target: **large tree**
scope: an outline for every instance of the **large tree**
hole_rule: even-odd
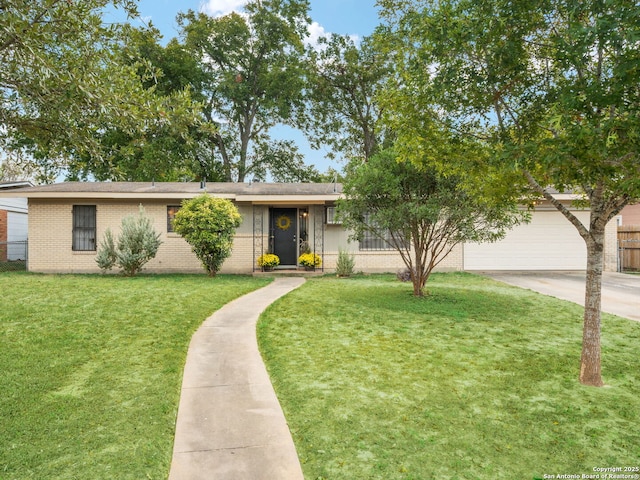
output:
[[[216,133],[215,128],[201,121],[199,87],[202,81],[199,63],[173,38],[166,46],[162,46],[160,32],[152,27],[135,28],[126,24],[122,29],[122,44],[119,48],[120,63],[137,67],[140,86],[153,96],[153,100],[164,106],[154,121],[141,122],[134,131],[115,123],[108,124],[94,134],[104,153],[100,157],[84,152],[75,155],[69,165],[69,176],[74,179],[91,176],[99,180],[149,181],[153,179],[164,181],[191,180],[204,178],[219,180],[214,162],[206,145],[209,136]]]
[[[101,20],[104,8],[124,8],[131,15],[136,15],[135,2],[131,0],[87,0],[80,2],[61,0],[9,0],[0,3],[0,123],[2,127],[0,133],[4,148],[21,149],[34,153],[33,157],[45,167],[64,167],[70,155],[85,154],[97,158],[103,158],[102,145],[94,134],[116,123],[123,131],[132,133],[147,125],[167,121],[168,115],[162,120],[162,115],[168,108],[165,102],[158,101],[152,91],[143,87],[140,81],[141,63],[127,64],[120,62],[121,30],[119,25],[107,25]]]
[[[514,224],[518,218],[515,212],[494,203],[484,201],[465,192],[458,177],[441,175],[434,167],[419,167],[391,150],[386,150],[363,162],[360,158],[351,162],[343,187],[345,198],[338,203],[338,211],[346,228],[354,232],[354,238],[361,240],[367,234],[377,238],[399,252],[410,273],[415,296],[423,296],[425,285],[433,269],[461,242],[472,241],[495,241],[503,236],[506,229]]]
[[[383,139],[378,122],[382,111],[375,96],[389,72],[389,68],[371,38],[365,38],[357,45],[350,36],[332,34],[327,37],[321,37],[317,45],[311,45],[308,50],[308,60],[309,64],[306,91],[308,106],[302,113],[302,122],[313,147],[319,148],[326,145],[332,148],[328,155],[333,157],[337,154],[349,159],[356,157],[368,160],[377,152]]]
[[[297,163],[295,147],[289,143],[272,142],[269,130],[277,124],[291,122],[296,109],[302,105],[304,39],[307,34],[309,4],[307,0],[254,0],[247,4],[243,13],[234,13],[216,18],[190,11],[178,17],[182,27],[185,47],[198,59],[205,78],[201,92],[205,100],[204,115],[207,122],[217,126],[218,131],[210,137],[211,143],[216,145],[222,165],[224,180],[243,182],[247,176],[264,177],[269,170],[286,168],[288,162]]]
[[[386,23],[380,33],[396,54],[397,82],[389,91],[397,110],[396,125],[406,124],[409,136],[424,117],[447,124],[462,134],[484,139],[494,152],[487,160],[492,170],[504,178],[503,186],[511,188],[516,200],[526,189],[550,201],[575,227],[586,243],[587,255],[583,344],[579,379],[583,384],[603,386],[601,373],[600,314],[605,226],[626,204],[640,197],[640,47],[640,4],[629,0],[438,0],[379,0]],[[585,225],[555,197],[552,189],[577,193],[590,208],[590,221]],[[453,167],[473,171],[479,164],[469,163]],[[446,170],[447,164],[431,159]]]

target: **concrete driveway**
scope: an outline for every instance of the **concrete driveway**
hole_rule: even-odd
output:
[[[477,272],[499,281],[545,294],[584,305],[585,287],[585,271],[493,271],[491,272]],[[611,272],[604,272],[602,286],[602,311],[628,318],[640,322],[640,275],[635,275]]]

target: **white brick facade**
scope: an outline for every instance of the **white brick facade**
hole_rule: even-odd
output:
[[[29,207],[29,270],[34,272],[51,273],[96,273],[100,271],[95,261],[96,251],[72,251],[72,215],[73,205],[96,205],[97,245],[101,241],[107,228],[111,229],[115,237],[119,234],[122,217],[138,213],[140,204],[144,207],[146,214],[153,219],[154,227],[161,235],[162,243],[155,258],[145,265],[144,271],[162,273],[176,272],[187,273],[203,273],[203,268],[185,240],[177,234],[167,232],[167,207],[179,203],[174,201],[148,201],[133,203],[124,201],[88,200],[75,200],[71,202],[31,199]],[[395,272],[405,267],[396,251],[359,251],[357,243],[348,242],[346,233],[341,227],[323,224],[324,252],[323,259],[325,271],[334,271],[339,248],[350,251],[355,257],[355,271],[374,272]],[[268,236],[264,233],[262,240],[254,242],[252,205],[240,205],[239,209],[243,217],[243,221],[236,234],[232,254],[223,265],[220,273],[252,273],[256,257],[263,252],[253,250],[256,245],[268,246]],[[461,258],[462,248],[458,246],[440,266],[439,270],[460,270],[462,263]]]
[[[146,190],[139,195],[136,190],[121,197],[111,191],[84,195],[75,191],[55,195],[29,196],[29,270],[34,272],[53,273],[96,273],[100,271],[95,261],[96,251],[72,251],[73,205],[94,205],[96,209],[96,244],[100,243],[108,227],[115,235],[119,234],[121,222],[125,216],[138,213],[140,204],[153,220],[155,229],[161,234],[162,243],[156,257],[145,265],[144,271],[161,273],[166,272],[200,273],[205,271],[188,244],[179,235],[167,231],[167,207],[180,204],[182,198],[191,198],[202,191],[180,194],[179,185],[167,193]],[[357,242],[350,241],[348,233],[340,225],[324,223],[324,206],[333,204],[339,193],[320,191],[321,185],[297,188],[311,188],[310,193],[288,196],[273,194],[255,193],[258,187],[244,186],[246,195],[234,200],[244,220],[236,233],[232,255],[224,262],[221,272],[251,274],[254,270],[257,257],[270,247],[269,214],[271,207],[299,208],[299,213],[307,218],[309,239],[312,249],[323,256],[324,272],[334,272],[339,250],[347,251],[355,257],[355,272],[395,272],[405,267],[398,253],[392,250],[360,250]],[[615,271],[617,264],[616,224],[612,221],[607,228],[605,251],[605,270]],[[435,269],[441,271],[463,270],[465,247],[459,244]],[[254,221],[254,211],[260,218]],[[230,192],[220,195],[228,198]]]

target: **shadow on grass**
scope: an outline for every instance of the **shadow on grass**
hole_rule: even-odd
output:
[[[637,461],[640,450],[640,434],[629,427],[634,415],[640,414],[640,363],[634,345],[640,334],[640,325],[610,316],[604,316],[605,376],[611,388],[596,389],[584,387],[577,382],[581,339],[581,307],[471,274],[445,274],[432,277],[427,298],[413,298],[411,285],[401,284],[391,276],[365,276],[342,280],[324,278],[311,280],[268,310],[259,324],[260,345],[291,428],[307,478],[456,478],[501,479],[528,478],[550,472],[589,473],[596,465]]]

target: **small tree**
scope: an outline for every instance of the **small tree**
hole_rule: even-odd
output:
[[[354,232],[352,236],[360,241],[365,234],[372,235],[398,251],[410,273],[415,296],[424,296],[423,290],[431,272],[451,251],[458,244],[465,241],[493,241],[502,237],[506,229],[516,223],[517,217],[514,212],[501,206],[485,202],[466,193],[455,176],[443,177],[433,168],[420,169],[410,162],[397,161],[394,152],[387,150],[375,156],[368,162],[351,168],[344,185],[345,198],[338,203],[338,210],[345,226]]]
[[[121,232],[116,245],[111,230],[107,229],[97,253],[96,262],[102,270],[109,270],[117,264],[126,276],[135,276],[148,261],[155,257],[161,243],[160,234],[156,232],[149,217],[145,215],[144,209],[141,204],[138,216],[130,215],[122,219]]]
[[[176,214],[173,224],[175,232],[181,235],[191,245],[194,252],[200,260],[210,276],[215,276],[226,258],[230,256],[232,250],[233,238],[235,231],[241,222],[241,216],[235,206],[228,200],[214,197],[205,194],[193,199],[184,201],[181,208]]]

